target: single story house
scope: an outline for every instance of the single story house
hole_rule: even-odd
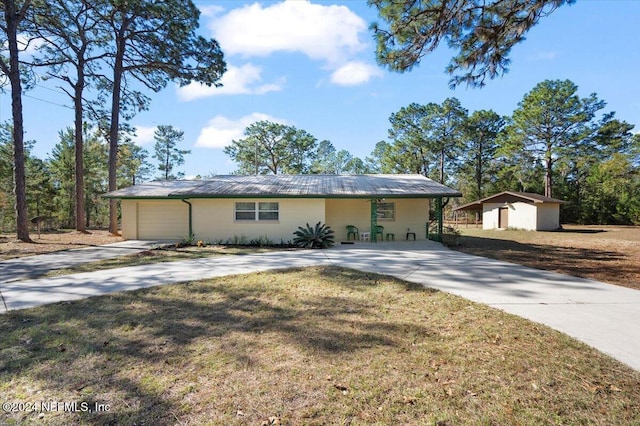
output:
[[[429,219],[430,199],[436,199],[436,205],[442,206],[442,197],[461,197],[459,192],[418,174],[374,175],[224,175],[205,180],[154,181],[121,189],[105,194],[106,198],[121,199],[122,231],[124,239],[161,240],[179,240],[193,235],[195,239],[214,243],[245,239],[267,238],[275,243],[291,241],[298,227],[319,222],[326,223],[335,231],[336,241],[347,240],[347,225],[356,226],[361,232],[370,232],[377,224],[384,227],[383,238],[405,239],[413,236],[418,240],[427,238],[426,225]],[[380,240],[380,236],[364,234],[372,240]]]
[[[505,229],[509,228],[540,231],[556,230],[560,228],[559,206],[567,202],[533,193],[505,191],[456,208],[454,211],[463,211],[482,212],[483,229]]]

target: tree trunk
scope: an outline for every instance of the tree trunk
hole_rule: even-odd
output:
[[[13,128],[15,197],[16,223],[17,239],[26,242],[32,242],[29,236],[29,230],[27,212],[26,185],[25,167],[23,118],[22,111],[22,90],[20,76],[18,57],[19,52],[17,42],[18,25],[22,18],[24,12],[29,5],[29,1],[25,3],[19,14],[14,0],[8,0],[4,2],[7,31],[7,40],[9,51],[9,69],[8,76],[11,86],[12,110]]]
[[[552,171],[553,161],[551,156],[551,152],[548,150],[546,155],[545,162],[545,197],[552,197]]]
[[[91,215],[92,207],[91,203],[88,203],[89,205],[88,209],[87,207],[86,209],[87,203],[85,203],[85,211],[86,215],[85,226],[87,228],[91,227],[90,226]]]
[[[445,155],[445,151],[443,148],[440,153],[440,157],[439,172],[440,176],[439,176],[441,185],[442,184],[444,184],[444,171]]]
[[[165,167],[165,180],[168,180],[169,178],[169,168],[170,156],[170,152],[169,147],[167,142],[166,147]]]
[[[109,191],[113,191],[117,190],[117,159],[119,131],[119,117],[122,79],[124,71],[123,69],[124,45],[124,38],[122,34],[125,27],[123,27],[117,36],[117,51],[114,66],[113,89],[111,111],[111,120],[109,134],[109,178],[108,187]],[[112,198],[109,201],[109,232],[114,235],[118,235],[117,204],[117,200]]]
[[[484,148],[483,139],[483,135],[481,131],[479,137],[477,156],[476,171],[477,200],[482,198],[482,188],[483,166],[483,146]]]
[[[86,232],[85,219],[84,171],[83,150],[83,108],[82,97],[84,86],[84,63],[79,62],[77,72],[77,81],[74,87],[75,130],[75,173],[76,213],[75,224],[76,222],[76,230],[80,232]]]

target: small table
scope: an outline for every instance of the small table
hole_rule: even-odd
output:
[[[416,239],[416,233],[414,232],[407,232],[406,235],[406,241],[410,240],[409,239],[409,236],[412,236],[413,237],[413,241],[417,240]]]
[[[370,232],[361,232],[360,235],[360,240],[363,241],[369,241],[370,239]]]

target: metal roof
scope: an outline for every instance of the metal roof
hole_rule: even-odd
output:
[[[251,175],[247,176],[233,175],[223,175],[204,180],[196,180],[154,181],[117,190],[103,195],[107,198],[234,198],[259,197],[334,198],[359,198],[382,197],[414,198],[459,197],[463,195],[459,192],[418,174],[378,174],[376,175]]]
[[[566,201],[544,196],[534,193],[509,191],[505,191],[461,206],[454,209],[459,211],[464,210],[476,211],[477,210],[482,210],[482,203],[489,203],[493,201],[498,202],[527,201],[536,204],[545,204],[549,203],[562,204],[566,204]]]

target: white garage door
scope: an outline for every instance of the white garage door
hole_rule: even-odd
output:
[[[147,202],[140,202],[138,206],[138,238],[144,240],[179,240],[188,237],[188,205],[178,200],[173,201]]]

